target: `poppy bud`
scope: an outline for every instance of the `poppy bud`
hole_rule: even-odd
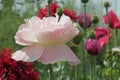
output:
[[[105,9],[106,8],[110,7],[109,1],[108,3],[107,0],[104,4]]]
[[[81,0],[82,3],[86,3],[90,0]]]
[[[79,34],[74,38],[73,39],[73,43],[77,45],[80,45],[78,44],[82,41],[83,37],[83,34],[84,36],[83,32],[79,32]]]
[[[91,38],[94,39],[95,38],[95,34],[92,30],[91,32],[87,32],[87,38]]]
[[[53,0],[48,0],[49,5],[52,1]]]
[[[63,13],[63,10],[61,8],[57,8],[56,14],[57,13],[59,16],[58,22],[59,21]]]
[[[97,24],[99,22],[99,18],[97,16],[93,16],[92,18],[92,22],[93,24]]]

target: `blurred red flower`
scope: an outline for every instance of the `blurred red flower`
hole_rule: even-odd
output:
[[[65,8],[64,7],[63,12],[65,15],[70,17],[72,19],[70,20],[76,21],[77,16],[76,18],[76,12],[74,10],[70,10]],[[50,16],[55,16],[55,15],[57,8],[61,8],[60,7],[56,2],[52,2],[51,4],[50,2]],[[44,7],[46,8],[40,9],[39,9],[38,13],[38,17],[42,19],[43,17],[47,17],[48,15],[48,6]]]
[[[39,16],[42,20],[43,17],[47,17],[48,15],[48,6],[47,6],[43,9],[40,8],[38,12],[38,18]],[[59,8],[58,4],[54,2],[50,4],[50,14],[51,16],[55,16],[55,15],[57,8]]]
[[[114,12],[115,11],[110,10],[108,14],[110,23],[110,27],[115,29],[119,29],[120,27],[120,21],[117,16]],[[108,19],[107,15],[104,15],[102,18],[105,24],[108,24]]]
[[[100,27],[96,27],[95,30],[95,36],[98,41],[99,39],[99,41],[101,45],[102,46],[106,45],[108,41],[112,36],[112,31],[110,30],[107,29],[109,28]]]
[[[72,19],[70,20],[76,21],[77,18],[76,13],[74,10],[70,10],[65,8],[64,7],[63,12],[65,15],[70,17]]]
[[[31,63],[29,63],[21,61],[16,61],[11,58],[11,56],[12,50],[8,49],[3,49],[1,53],[0,54],[0,80],[38,80],[39,76],[38,73],[36,73],[32,67],[33,64]]]

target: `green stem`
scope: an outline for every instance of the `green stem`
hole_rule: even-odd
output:
[[[110,21],[108,13],[108,8],[106,8],[106,12],[108,20],[108,31],[107,36],[108,34],[107,39],[108,41],[109,37],[109,33]],[[107,41],[107,51],[109,51],[109,43]]]
[[[106,12],[108,20],[108,34],[106,35],[108,35],[107,39],[109,39],[109,31],[110,23],[110,19],[108,13],[108,8],[106,8]],[[112,80],[112,53],[110,52],[110,64],[111,72],[110,70],[111,77],[110,75],[110,80]],[[109,51],[109,41],[107,44],[107,50],[109,53],[110,49]]]
[[[117,45],[117,29],[115,29],[115,48]]]
[[[83,46],[83,72],[84,76],[84,80],[86,80],[86,59],[85,55],[86,53],[84,48]],[[83,45],[84,46],[84,42],[85,42],[83,39]]]
[[[74,76],[75,66],[72,66],[72,69],[71,76],[70,80],[73,80]]]
[[[48,1],[48,16],[50,16],[50,3]]]
[[[50,74],[50,80],[54,80],[53,67],[53,65],[51,64],[49,64]],[[49,0],[48,1],[48,16],[50,16],[50,4]]]
[[[51,64],[49,64],[50,74],[50,80],[54,80],[53,68],[53,65]]]
[[[84,36],[85,36],[83,40],[83,47],[86,39],[86,3],[84,3],[84,34],[85,32]],[[86,80],[86,52],[84,48],[83,51],[83,64],[84,62],[83,67],[84,79],[85,80]]]
[[[76,80],[78,80],[78,66],[76,64]]]
[[[93,67],[93,73],[94,77],[93,75],[94,80],[96,80],[96,66],[95,68],[96,64],[96,57],[95,55],[93,59],[94,60],[93,64],[94,62]]]
[[[86,4],[84,4],[84,28],[86,28]]]
[[[90,56],[91,66],[91,80],[95,80],[93,78],[93,58],[94,57]]]

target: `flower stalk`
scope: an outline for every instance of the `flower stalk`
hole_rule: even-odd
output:
[[[84,53],[83,51],[83,64],[84,62],[83,67],[84,79],[85,80],[86,80],[86,53],[85,49],[83,49]],[[86,25],[86,3],[84,3],[84,30],[85,34],[84,34],[86,37],[86,27],[85,29]],[[84,40],[83,45],[84,45],[86,38],[85,36],[83,39],[83,42]]]
[[[108,23],[108,31],[107,35],[109,35],[109,30],[110,24],[110,20],[108,12],[109,4],[107,1],[104,5],[106,10],[106,12]],[[109,53],[110,49],[109,51],[109,41],[107,44],[107,52],[110,54],[110,66],[111,70],[110,73],[111,77],[110,75],[110,80],[114,80],[112,78],[112,53],[111,52]],[[109,39],[109,36],[107,36],[107,39]]]
[[[54,80],[54,76],[53,69],[53,65],[51,64],[49,64],[50,74],[50,80]]]
[[[49,64],[50,76],[50,80],[54,80],[54,77],[53,66],[52,64]],[[48,16],[50,16],[50,4],[52,1],[53,0],[48,0]]]
[[[115,29],[115,48],[117,45],[117,35],[118,31],[119,30]]]

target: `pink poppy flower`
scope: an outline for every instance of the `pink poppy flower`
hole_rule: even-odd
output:
[[[61,17],[60,21],[58,23],[58,18],[57,14],[56,17],[43,17],[43,19],[39,19],[41,18],[35,16],[26,21],[26,23],[21,25],[18,30],[15,36],[15,39],[16,43],[21,44],[19,45],[28,46],[24,48],[15,52],[12,57],[13,59],[26,61],[28,62],[32,62],[36,60],[37,60],[43,63],[44,64],[52,64],[59,61],[66,61],[74,63],[72,64],[76,64],[80,63],[80,61],[73,52],[67,45],[65,45],[66,42],[74,38],[79,32],[79,31],[73,24],[70,18],[66,16],[63,14]]]
[[[91,15],[87,14],[86,15],[86,26],[84,27],[84,14],[80,14],[77,16],[77,20],[79,24],[82,28],[88,28],[91,26]]]
[[[102,46],[106,45],[108,41],[112,37],[112,31],[110,30],[108,31],[108,28],[104,28],[104,27],[97,27],[95,28],[95,35],[97,40],[99,40],[99,42],[101,43]],[[109,33],[108,33],[109,32]]]
[[[94,39],[88,39],[85,43],[85,48],[89,54],[94,55],[94,56],[100,54],[101,51],[103,46],[102,47],[98,40]]]
[[[113,28],[117,29],[120,28],[120,21],[117,16],[114,12],[115,11],[110,10],[112,11],[109,11],[108,16],[109,14],[110,23],[110,27]],[[108,20],[107,15],[104,15],[102,18],[105,24],[108,24]]]

